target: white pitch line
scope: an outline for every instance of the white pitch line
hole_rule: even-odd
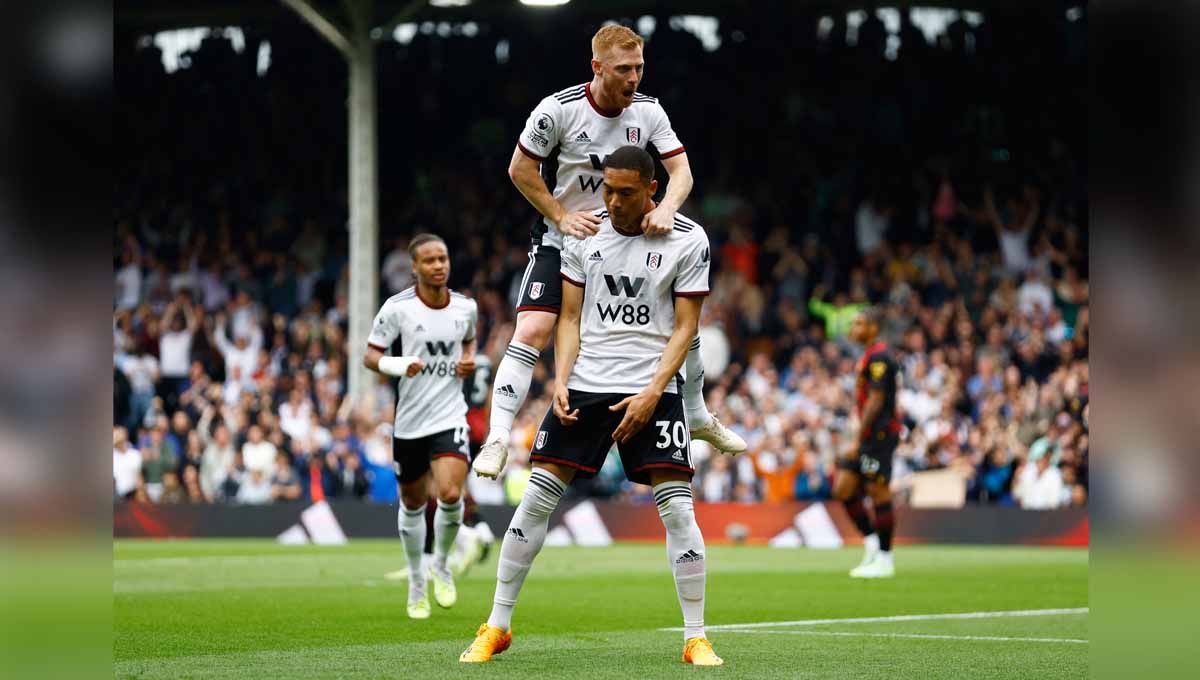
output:
[[[988,611],[974,612],[867,617],[766,622],[706,626],[706,630],[738,630],[779,627],[810,626],[833,624],[901,622],[911,621],[966,619],[977,619],[1042,616],[1088,614],[1089,608],[1068,608],[1006,611]],[[674,627],[658,629],[662,631],[683,631],[683,628]]]
[[[959,640],[966,641],[1003,641],[1026,642],[1088,644],[1089,640],[1079,639],[990,636],[967,636],[932,634],[873,633],[865,632],[811,631],[788,631],[727,629],[725,633],[740,633],[762,635],[766,634],[851,637],[871,637],[917,639]]]

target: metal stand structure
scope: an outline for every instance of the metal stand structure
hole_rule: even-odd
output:
[[[349,318],[347,375],[348,393],[358,403],[374,385],[375,377],[362,363],[374,315],[378,308],[379,250],[377,149],[377,128],[375,35],[385,39],[395,27],[424,6],[424,0],[416,0],[378,29],[374,27],[375,0],[343,0],[349,22],[348,27],[317,8],[308,0],[281,0],[342,54],[347,61],[349,73],[348,127],[349,241]]]

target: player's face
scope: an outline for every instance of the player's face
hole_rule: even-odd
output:
[[[618,103],[623,109],[632,105],[634,95],[643,76],[644,64],[641,48],[628,49],[614,46],[600,63],[600,75],[604,91],[607,97]]]
[[[873,336],[874,326],[864,315],[859,314],[853,319],[848,335],[852,341],[862,344],[868,343]]]
[[[450,269],[447,247],[442,242],[432,241],[422,245],[417,249],[414,264],[414,271],[419,281],[427,285],[436,287],[446,285]]]
[[[608,168],[604,172],[603,198],[613,224],[622,230],[629,231],[639,230],[641,221],[651,196],[656,187],[656,181],[646,182],[636,170]]]

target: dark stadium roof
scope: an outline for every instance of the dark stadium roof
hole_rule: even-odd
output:
[[[426,0],[375,0],[375,26],[385,25],[401,16],[403,21],[474,19],[525,12],[532,14],[547,12],[576,15],[583,19],[629,15],[662,14],[724,15],[739,13],[759,12],[762,5],[751,5],[742,0],[572,0],[568,4],[552,8],[525,7],[516,0],[473,0],[465,7],[434,7]],[[122,0],[115,8],[115,23],[118,30],[156,31],[189,26],[226,25],[299,21],[299,17],[279,0]],[[1033,3],[1025,7],[1007,0],[899,0],[875,2],[856,0],[791,0],[791,2],[774,4],[770,11],[773,15],[882,7],[937,6],[959,9],[1013,13],[1060,12],[1067,6],[1085,4],[1085,0]],[[347,24],[345,4],[342,0],[310,0],[325,16],[337,18],[342,25]]]

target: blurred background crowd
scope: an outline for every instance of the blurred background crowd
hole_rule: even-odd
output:
[[[697,184],[683,212],[706,226],[714,251],[714,280],[702,321],[705,350],[729,360],[706,376],[709,408],[751,443],[751,453],[730,459],[693,443],[697,494],[707,501],[771,502],[828,498],[836,456],[854,441],[853,364],[860,350],[845,339],[849,321],[864,304],[881,305],[886,319],[881,332],[904,369],[899,404],[905,428],[893,482],[902,503],[917,472],[947,468],[964,478],[969,502],[1047,509],[1088,502],[1089,307],[1084,35],[1086,15],[959,16],[931,34],[900,13],[895,27],[874,15],[813,17],[801,26],[765,22],[748,14],[725,17],[707,34],[666,16],[629,22],[647,37],[644,92],[660,98],[687,149]],[[347,284],[345,67],[339,55],[303,30],[271,32],[264,70],[260,36],[243,26],[243,49],[216,30],[168,73],[169,56],[148,36],[116,36],[117,136],[128,149],[118,168],[114,250],[114,494],[161,503],[259,503],[326,498],[396,501],[390,441],[395,392],[386,380],[360,403],[346,397]],[[512,333],[514,305],[535,213],[509,183],[505,170],[524,118],[542,96],[588,78],[588,39],[598,26],[526,26],[499,22],[474,26],[416,26],[379,45],[381,300],[413,283],[406,238],[423,230],[442,234],[451,246],[451,286],[479,301],[481,350],[497,364]],[[470,480],[477,502],[515,502],[528,471],[527,452],[552,390],[552,360],[546,352],[515,428],[507,478],[495,483]],[[612,456],[595,481],[575,484],[575,493],[648,501],[649,489],[629,484]],[[485,404],[472,415],[473,439],[483,436]]]

